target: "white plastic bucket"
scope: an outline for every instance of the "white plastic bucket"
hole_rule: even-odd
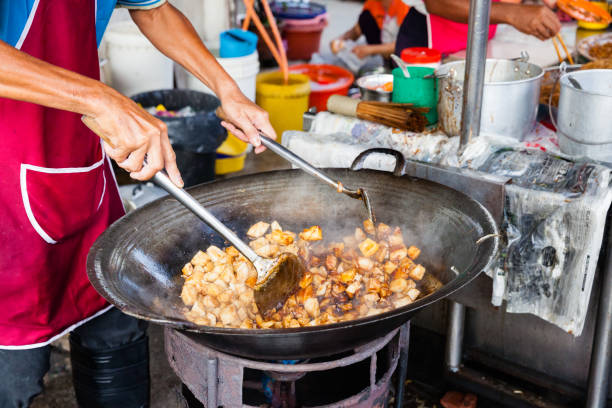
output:
[[[147,91],[173,88],[173,62],[158,51],[142,33],[132,21],[123,21],[110,25],[104,37],[102,48],[103,55],[108,60],[107,69],[108,76],[106,79],[109,85],[128,96]]]
[[[217,61],[236,82],[243,94],[252,101],[255,101],[256,79],[260,66],[258,52],[243,57],[231,58],[222,58],[218,57],[218,51],[213,51],[213,55],[217,56]],[[175,67],[177,87],[195,90],[213,94],[213,92],[194,76],[189,73],[183,68],[176,63]]]

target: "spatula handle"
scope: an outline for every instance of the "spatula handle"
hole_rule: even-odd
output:
[[[176,199],[229,242],[240,252],[253,263],[261,258],[243,241],[231,230],[228,228],[188,193],[183,189],[176,186],[162,171],[156,173],[152,180],[157,185],[163,189]]]
[[[320,179],[336,189],[338,188],[338,182],[332,179],[322,172],[278,143],[271,139],[267,138],[262,135],[261,140],[263,145],[284,159],[298,167],[307,173]]]

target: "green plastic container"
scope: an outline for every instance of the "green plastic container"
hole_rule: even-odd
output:
[[[423,79],[423,77],[434,73],[434,69],[425,67],[407,67],[411,78],[405,78],[400,68],[397,68],[392,71],[393,77],[393,86],[392,101],[398,103],[411,103],[418,107],[426,107],[430,109],[426,116],[429,126],[438,122],[437,103],[438,96],[437,89],[437,82],[436,78]]]

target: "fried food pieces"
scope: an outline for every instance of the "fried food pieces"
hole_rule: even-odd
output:
[[[259,222],[250,227],[247,233],[251,248],[261,256],[272,258],[286,252],[296,254],[306,267],[306,272],[299,283],[298,291],[278,310],[272,310],[263,315],[258,311],[254,301],[253,288],[257,279],[256,269],[233,247],[222,249],[211,245],[205,252],[200,251],[184,267],[182,273],[184,280],[181,297],[188,310],[185,317],[198,325],[252,329],[292,328],[330,324],[383,313],[409,304],[439,288],[442,283],[421,285],[421,281],[438,281],[421,265],[415,262],[421,251],[416,246],[406,246],[401,230],[382,223],[375,225],[367,219],[354,233],[337,242],[325,243],[322,229],[318,226],[308,227],[298,234],[282,229],[278,222]]]

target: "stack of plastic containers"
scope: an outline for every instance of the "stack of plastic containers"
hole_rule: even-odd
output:
[[[289,60],[310,60],[313,53],[318,52],[322,33],[327,24],[327,15],[325,6],[311,2],[285,1],[287,2],[276,1],[271,4],[272,10],[276,18],[282,21],[282,35],[287,43],[287,56]]]

